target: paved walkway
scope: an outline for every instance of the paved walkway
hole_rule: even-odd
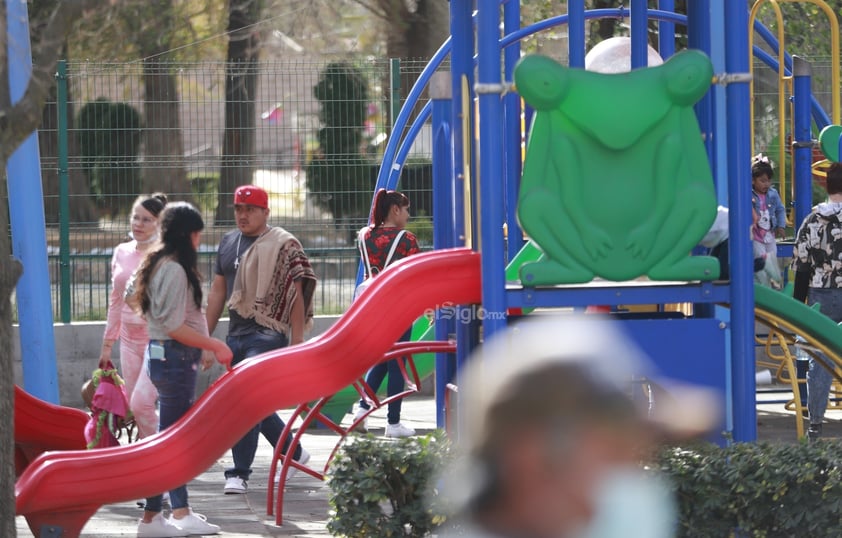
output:
[[[329,490],[326,484],[302,473],[291,479],[286,488],[283,526],[276,526],[274,516],[266,515],[266,488],[271,455],[271,446],[261,438],[248,495],[226,495],[222,493],[223,481],[223,469],[231,464],[229,451],[209,469],[190,483],[189,488],[192,506],[199,512],[206,514],[211,522],[222,526],[221,536],[238,537],[275,536],[289,536],[305,538],[330,536],[326,528]],[[104,537],[135,536],[137,520],[141,515],[141,509],[133,502],[103,506],[83,529],[82,537]],[[788,442],[796,442],[794,413],[784,411],[782,403],[763,403],[758,406],[758,439]],[[406,423],[425,433],[435,428],[434,401],[430,396],[416,396],[405,400],[403,415],[407,418]],[[322,429],[304,435],[304,445],[312,455],[311,464],[325,462],[337,439],[335,435]],[[825,433],[827,437],[842,437],[842,408],[829,410]],[[385,423],[385,409],[374,414],[370,423],[373,432],[382,434]],[[18,537],[33,537],[22,517],[17,517]],[[787,393],[760,397],[765,400],[789,398]]]
[[[245,495],[223,495],[224,469],[232,465],[230,451],[189,484],[190,504],[198,512],[205,514],[210,522],[222,526],[221,536],[231,537],[284,536],[305,538],[331,536],[326,529],[329,487],[325,484],[301,472],[288,482],[284,501],[284,521],[282,526],[275,526],[275,517],[266,514],[267,483],[273,448],[261,437],[253,468],[253,478],[249,482],[249,492]],[[138,520],[143,511],[134,501],[103,506],[84,528],[81,536],[85,538],[135,536]],[[412,396],[404,401],[402,414],[406,424],[413,427],[420,433],[428,433],[436,427],[434,399],[428,396]],[[303,445],[311,454],[310,466],[324,465],[338,438],[335,433],[319,429],[304,435]],[[382,435],[386,422],[384,409],[375,412],[369,419],[370,432]],[[23,517],[17,516],[17,532],[19,537],[33,537]],[[285,421],[289,413],[280,412]],[[349,424],[352,417],[348,415],[345,422]]]

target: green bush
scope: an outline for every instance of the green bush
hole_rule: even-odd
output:
[[[836,442],[781,444],[760,442],[734,444],[724,448],[711,444],[663,448],[645,467],[663,473],[672,484],[679,509],[678,538],[786,538],[790,537],[835,538],[842,536],[842,452]],[[449,460],[450,445],[441,431],[429,436],[387,441],[369,436],[356,438],[342,449],[332,464],[329,478],[331,511],[328,529],[333,534],[350,538],[426,536],[445,520],[445,500],[438,498],[431,482],[436,476],[436,471]]]
[[[441,430],[429,435],[393,440],[378,439],[370,435],[355,437],[339,451],[329,470],[330,503],[331,509],[327,528],[334,535],[352,538],[420,537],[428,535],[444,518],[430,509],[430,496],[433,492],[437,471],[445,462],[449,453],[449,442]]]
[[[427,216],[425,211],[420,210],[418,214],[413,216],[405,228],[416,236],[419,246],[424,247],[432,247],[433,243],[433,222],[431,218]]]
[[[725,448],[709,445],[665,449],[659,454],[657,467],[671,478],[676,492],[680,515],[677,536],[692,538],[736,537],[769,538],[805,536],[814,537],[842,537],[842,456],[839,445],[833,442],[790,444],[738,443]]]

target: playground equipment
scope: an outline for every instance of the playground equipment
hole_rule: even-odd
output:
[[[388,351],[410,323],[426,309],[443,302],[474,303],[480,300],[479,255],[467,249],[451,249],[417,255],[398,262],[371,285],[378,293],[368,293],[352,305],[348,313],[322,335],[299,346],[279,350],[258,356],[217,380],[177,423],[165,431],[130,445],[103,449],[58,451],[42,454],[26,468],[16,483],[16,512],[25,516],[35,536],[48,527],[61,530],[61,536],[78,536],[86,521],[104,504],[147,497],[187,482],[207,468],[245,434],[250,425],[276,410],[331,395],[361,376]],[[388,310],[393,314],[384,319],[380,313]],[[229,403],[235,400],[239,402],[234,408]]]
[[[435,252],[416,255],[391,266],[327,333],[305,344],[260,355],[219,379],[176,426],[131,446],[91,451],[51,452],[33,460],[16,483],[17,508],[37,534],[45,525],[62,528],[67,536],[75,536],[100,505],[143,497],[191,479],[242,436],[244,427],[276,409],[331,396],[361,377],[426,308],[468,304],[467,316],[437,317],[434,341],[443,342],[456,335],[456,361],[443,353],[436,358],[436,386],[446,387],[478,339],[480,326],[486,337],[505,328],[509,313],[541,308],[694,303],[691,317],[658,312],[616,316],[666,376],[714,388],[723,399],[722,429],[739,442],[756,438],[754,308],[785,330],[808,336],[831,356],[842,356],[839,335],[805,312],[792,299],[755,290],[752,281],[752,255],[746,230],[750,227],[748,11],[742,2],[693,0],[685,16],[673,12],[673,2],[662,0],[660,10],[649,10],[643,0],[633,0],[627,8],[585,11],[583,0],[569,0],[568,13],[521,29],[518,2],[479,2],[451,0],[451,39],[440,49],[411,92],[386,149],[377,188],[396,188],[403,159],[425,120],[433,123]],[[559,102],[541,92],[540,73],[530,74],[529,64],[545,60],[523,60],[525,78],[515,75],[519,39],[553,25],[568,24],[570,68],[585,66],[584,20],[600,17],[631,18],[631,68],[647,65],[647,19],[658,20],[664,66],[622,75],[596,75],[553,66],[549,86],[576,80],[573,92],[583,107],[556,122]],[[716,203],[730,206],[730,282],[715,281],[715,263],[704,256],[688,257],[689,249],[713,219]],[[597,211],[601,193],[594,185],[616,173],[638,188],[626,192],[629,204],[645,203],[661,216],[651,222],[645,215],[621,213],[633,225],[625,233]],[[621,100],[628,81],[639,110],[643,93],[655,97],[652,115],[614,108],[614,119],[598,107]],[[537,111],[526,160],[521,159],[521,95],[513,91],[512,80]],[[560,233],[593,237],[583,245],[553,244],[552,223],[539,212],[554,211],[562,221]],[[560,265],[568,254],[581,265],[576,278],[541,269],[541,255]],[[674,24],[686,25],[691,54],[675,54]],[[410,109],[430,81],[432,99],[408,128]],[[541,145],[556,186],[549,190],[540,185]],[[537,242],[519,255],[525,243],[517,215]],[[433,75],[445,55],[450,54],[451,73]],[[234,394],[250,394],[234,412],[227,403]],[[445,422],[444,390],[436,396],[441,425]],[[580,113],[591,108],[598,125],[592,129]],[[686,225],[669,211],[676,203],[687,215]],[[573,218],[581,208],[568,205],[569,196],[592,214]],[[581,283],[588,272],[614,279]],[[626,274],[605,259],[633,265]],[[623,280],[644,274],[668,280]],[[521,194],[530,198],[525,210],[516,203]],[[643,121],[651,128],[631,137]],[[585,196],[569,190],[577,180]],[[531,265],[512,267],[514,260],[539,263]],[[603,102],[588,100],[591,87]],[[559,133],[563,149],[550,145]],[[502,4],[504,36],[499,35]],[[478,302],[484,315],[472,315]],[[165,451],[170,465],[159,465]],[[627,211],[612,200],[615,212]],[[730,305],[727,315],[716,304]],[[216,428],[206,428],[211,416]]]
[[[791,129],[796,130],[795,115],[792,111],[792,106],[787,106],[788,99],[794,92],[793,59],[787,54],[785,46],[785,28],[783,16],[778,0],[757,0],[751,8],[749,19],[749,28],[756,28],[777,53],[777,63],[769,62],[770,58],[764,54],[757,55],[777,70],[777,110],[779,119],[778,126],[778,152],[777,159],[779,171],[780,192],[785,208],[788,200],[794,198],[794,189],[789,193],[787,186],[786,148],[783,142],[786,140],[787,117],[791,118]],[[787,3],[808,3],[819,7],[826,17],[830,32],[831,74],[831,88],[840,88],[839,32],[838,21],[833,9],[822,0],[782,0]],[[768,5],[774,10],[777,30],[776,41],[767,30],[757,23],[757,17],[761,10]],[[835,91],[831,104],[831,121],[835,124],[840,124],[840,97]],[[754,107],[751,107],[751,140],[754,148]],[[749,50],[762,52],[754,47],[754,32],[749,32]],[[812,164],[818,175],[822,174],[821,169],[822,161],[817,161]],[[750,92],[754,95],[754,81],[753,76],[750,85]],[[818,121],[818,128],[822,129],[827,123]],[[750,72],[754,74],[754,65],[750,62]],[[800,219],[796,219],[794,226],[800,224]]]

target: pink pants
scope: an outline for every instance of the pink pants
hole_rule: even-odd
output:
[[[157,403],[158,395],[157,390],[148,377],[144,364],[144,353],[149,341],[146,324],[132,324],[122,323],[120,338],[120,363],[130,408],[135,418],[140,438],[144,438],[156,433],[158,429]]]

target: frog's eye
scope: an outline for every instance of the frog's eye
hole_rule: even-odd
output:
[[[671,98],[674,103],[687,106],[695,103],[708,89],[712,82],[712,68],[709,61],[703,54],[697,51],[688,51],[677,55],[664,65],[664,76],[666,80],[666,88]]]
[[[527,103],[537,110],[544,110],[557,108],[568,90],[568,70],[550,58],[538,55],[532,55],[522,58],[516,66],[514,72],[514,79],[517,90]]]

